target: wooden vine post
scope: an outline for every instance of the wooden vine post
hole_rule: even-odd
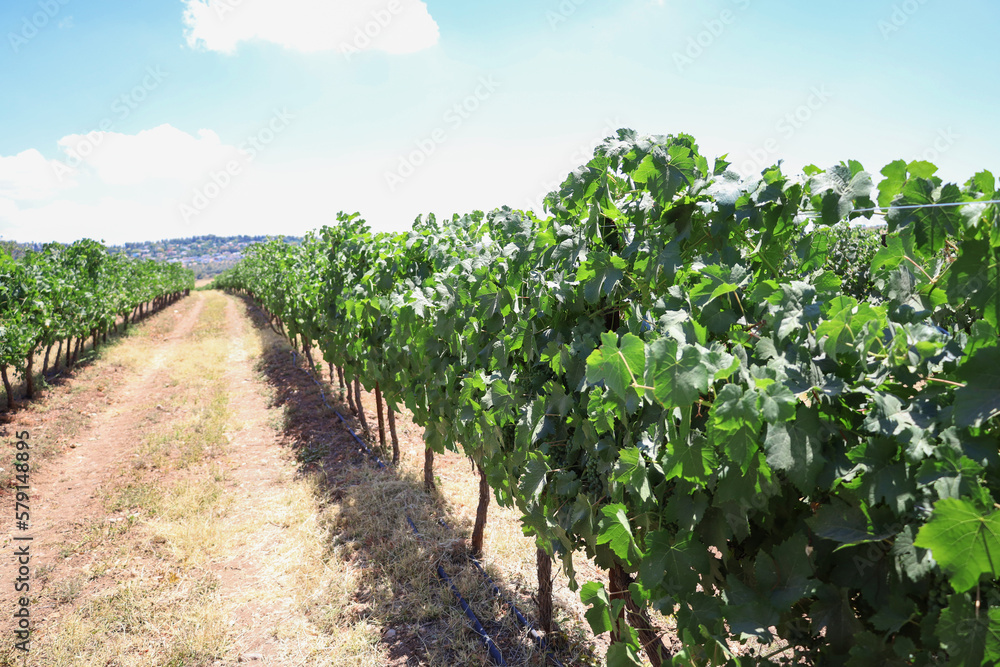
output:
[[[358,411],[355,405],[353,395],[353,387],[352,383],[348,380],[347,385],[346,397],[349,408],[352,414],[357,415]]]
[[[400,460],[400,451],[398,438],[396,429],[395,412],[391,406],[387,406],[388,408],[387,413],[389,429],[392,445],[393,456],[392,459],[394,465],[398,464]]]
[[[35,396],[35,387],[33,366],[34,362],[34,356],[36,347],[32,346],[28,353],[25,373],[26,389],[26,395],[28,399],[33,399]]]
[[[479,501],[477,509],[476,519],[472,537],[471,554],[474,558],[478,558],[482,555],[485,528],[490,500],[490,489],[484,472],[481,467],[476,465],[480,477],[479,492]]]
[[[630,574],[620,565],[616,564],[609,572],[609,597],[612,602],[623,598],[625,604],[621,611],[617,623],[622,624],[626,623],[637,631],[641,644],[646,655],[653,667],[660,667],[665,660],[669,662],[671,656],[653,626],[645,609],[640,609],[633,599],[629,587],[633,580]],[[612,631],[612,642],[621,642],[621,632],[616,629]]]
[[[371,432],[368,424],[361,400],[361,387],[359,379],[355,377],[354,381],[355,395],[355,400],[357,408],[357,414],[362,425],[363,430],[366,437],[371,438]]]
[[[302,336],[303,342],[303,346],[304,354],[307,360],[309,365],[310,371],[313,371],[316,367],[313,358],[311,348],[312,342],[304,335]]]
[[[6,365],[0,365],[0,379],[1,377],[6,394],[7,402],[7,408],[8,410],[13,408],[13,396],[11,384],[8,375]]]
[[[375,388],[375,402],[376,402],[380,449],[384,452],[386,445],[386,432],[382,394],[380,384],[376,381]]]
[[[424,472],[424,483],[425,491],[429,494],[435,489],[433,468],[434,462],[434,451],[428,445],[425,449]]]
[[[552,631],[552,560],[548,553],[542,548],[538,546],[536,556],[536,565],[538,585],[538,593],[537,597],[540,629],[547,635]]]

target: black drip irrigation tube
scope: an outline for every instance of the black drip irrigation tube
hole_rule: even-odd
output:
[[[437,574],[449,587],[472,624],[475,631],[486,646],[494,663],[499,666],[506,667],[506,663],[500,651],[468,604],[464,599],[441,565],[436,565]],[[422,537],[411,518],[407,515],[406,520],[417,537]]]
[[[379,469],[386,469],[386,465],[381,459],[354,431],[347,423],[344,417],[332,406],[328,402],[325,396],[325,392],[320,384],[313,375],[306,370],[300,369],[308,375],[320,390],[321,397],[323,404],[335,414],[351,435],[368,454],[373,457]],[[295,364],[299,364],[297,354],[294,350],[291,350]]]
[[[470,557],[470,561],[486,580],[489,584],[494,595],[510,608],[518,624],[527,631],[528,635],[545,654],[546,658],[552,662],[557,667],[564,667],[560,660],[550,651],[545,638],[542,634],[521,612],[513,602],[506,597],[481,565],[477,559]]]
[[[486,580],[491,588],[493,594],[509,607],[519,626],[526,630],[529,636],[552,663],[558,667],[564,667],[560,660],[550,651],[545,637],[522,613],[512,600],[506,597],[498,586],[486,571],[478,559],[470,556],[469,560]],[[439,519],[439,523],[446,528],[451,528],[443,519]]]
[[[507,667],[501,652],[469,605],[462,596],[440,564],[436,566],[438,576],[450,589],[456,598],[463,611],[472,624],[473,628],[488,649],[491,658],[498,667]],[[333,411],[352,436],[368,454],[372,456],[380,469],[387,469],[386,465],[378,456],[347,424],[343,416],[327,402],[323,388],[311,373],[303,369],[306,374],[310,377],[320,390],[322,400],[324,404]],[[420,538],[420,534],[411,518],[407,514],[406,519],[415,534]],[[292,349],[293,358],[297,366],[297,353]]]

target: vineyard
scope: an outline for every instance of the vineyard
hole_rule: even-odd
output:
[[[403,406],[426,431],[425,485],[432,488],[434,453],[458,451],[473,459],[482,481],[471,555],[481,553],[489,502],[517,507],[538,548],[538,624],[550,630],[549,571],[554,558],[574,582],[574,562],[587,558],[609,573],[609,583],[579,582],[593,633],[611,633],[607,664],[740,664],[732,648],[751,638],[781,647],[756,664],[893,665],[992,665],[1000,661],[1000,453],[1000,231],[995,176],[983,171],[961,186],[942,182],[929,162],[893,162],[875,179],[855,161],[790,177],[776,167],[742,180],[720,159],[710,162],[689,136],[644,137],[622,129],[545,199],[547,218],[511,209],[416,221],[407,233],[374,233],[357,214],[344,215],[295,246],[276,241],[258,245],[215,285],[253,298],[314,368],[325,362],[371,440],[398,461],[394,417]],[[84,245],[4,264],[0,309],[4,319],[0,365],[20,367],[38,347],[102,332],[140,303],[185,289],[189,278],[167,269],[127,265]],[[682,649],[670,654],[648,610],[674,618]],[[360,403],[361,386],[376,392],[377,429],[370,427]],[[883,216],[885,226],[870,232],[849,223]]]
[[[136,260],[112,253],[96,241],[84,240],[69,245],[49,244],[40,252],[29,252],[19,260],[0,250],[0,370],[8,409],[13,403],[15,393],[7,370],[12,369],[23,377],[25,398],[32,399],[36,392],[36,353],[44,350],[42,376],[49,372],[52,349],[57,348],[51,368],[58,369],[65,346],[65,366],[70,367],[75,364],[88,339],[92,339],[93,349],[107,340],[109,331],[127,330],[130,323],[175,301],[194,287],[194,274],[177,264],[160,263],[150,260]]]

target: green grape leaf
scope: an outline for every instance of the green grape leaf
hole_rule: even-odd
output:
[[[631,561],[636,552],[636,546],[627,514],[627,508],[620,504],[611,504],[600,508],[603,515],[600,532],[597,538],[597,544],[608,544],[617,557],[627,563]]]
[[[907,165],[905,161],[901,160],[896,160],[882,169],[881,174],[886,177],[878,185],[879,194],[878,201],[879,206],[884,207],[888,207],[896,196],[901,190],[907,178]]]
[[[829,357],[836,360],[838,356],[854,350],[857,344],[857,340],[867,325],[871,327],[872,322],[880,332],[884,327],[884,323],[876,310],[867,304],[860,304],[851,297],[842,296],[834,298],[830,305],[830,316],[816,328],[816,336],[820,339],[826,337],[823,347]]]
[[[827,460],[822,453],[822,444],[817,436],[821,429],[817,410],[800,405],[794,422],[772,424],[768,426],[766,438],[764,444],[767,455],[767,463],[772,469],[785,472],[789,478],[803,494],[809,494],[813,492],[817,479]]]
[[[973,355],[956,373],[959,379],[965,382],[965,386],[956,390],[954,413],[956,423],[960,426],[977,426],[1000,413],[1000,347],[978,349]]]
[[[607,592],[603,584],[596,582],[588,582],[581,587],[580,596],[582,603],[591,607],[585,613],[585,617],[588,621],[594,634],[599,635],[612,630],[613,626],[610,613],[611,605]]]
[[[897,595],[889,597],[888,604],[880,608],[869,620],[875,628],[884,632],[896,633],[916,615],[917,611],[916,605],[911,599]]]
[[[609,646],[606,656],[606,661],[607,667],[641,667],[645,664],[631,643],[619,642]]]
[[[929,161],[921,160],[923,161],[912,161],[906,166],[911,176],[923,179],[929,179],[938,171],[938,167]]]
[[[530,501],[537,501],[546,486],[547,475],[549,469],[544,459],[540,456],[534,456],[528,463],[525,471],[520,480],[520,490],[522,497]]]
[[[965,667],[978,667],[982,665],[995,665],[1000,663],[1000,609],[993,608],[986,612],[978,613],[971,600],[965,595],[952,595],[949,600],[949,606],[942,611],[936,630],[938,637],[948,652],[950,658],[949,665]]]
[[[854,637],[863,628],[853,608],[847,591],[828,585],[819,591],[817,598],[810,607],[809,615],[811,619],[814,634],[818,634],[825,629],[827,639],[836,653],[846,654],[853,645]]]
[[[801,599],[810,596],[816,588],[812,567],[808,555],[807,537],[800,533],[773,548],[771,554],[758,554],[755,566],[757,584],[761,589],[766,591],[772,605],[778,609],[789,608]]]
[[[646,347],[645,370],[645,380],[647,385],[651,387],[655,400],[666,408],[683,407],[689,406],[699,399],[700,394],[707,392],[709,384],[709,370],[703,361],[701,350],[697,346],[684,344],[670,338],[661,338]]]
[[[996,177],[989,171],[983,171],[976,174],[971,180],[983,195],[986,198],[993,198],[996,193]]]
[[[974,587],[984,573],[996,578],[1000,571],[1000,510],[986,514],[978,510],[971,502],[961,499],[945,498],[936,503],[931,518],[919,531],[915,542],[916,546],[930,550],[933,557],[948,574],[950,583],[957,592],[962,593]]]
[[[619,342],[618,335],[610,331],[601,335],[602,345],[587,358],[587,382],[593,386],[603,382],[618,398],[627,399],[629,390],[633,387],[636,377],[641,377],[645,361],[645,345],[640,338],[630,333],[625,334]]]
[[[908,662],[904,660],[896,660],[896,655],[909,656],[908,652],[894,654],[881,638],[870,632],[864,631],[854,636],[853,640],[854,644],[850,650],[850,658],[846,663],[846,667],[908,667]],[[896,636],[892,645],[893,649],[905,648],[908,638]]]
[[[624,277],[627,264],[621,257],[608,255],[607,253],[598,253],[589,258],[581,267],[577,276],[578,282],[583,285],[585,298],[589,303],[597,303],[603,295],[610,295],[614,288]]]
[[[796,407],[798,400],[792,392],[784,383],[767,383],[759,394],[760,402],[760,412],[766,422],[770,424],[789,421],[796,415]],[[758,385],[762,384],[758,380]]]
[[[719,380],[727,379],[739,369],[740,365],[739,359],[727,353],[720,345],[711,349],[704,354],[702,359],[714,379]]]
[[[905,262],[907,257],[906,250],[903,239],[896,235],[887,238],[886,242],[886,246],[878,250],[871,262],[870,269],[873,275],[883,270],[887,272],[895,269]]]
[[[936,565],[930,551],[916,547],[914,543],[914,526],[907,526],[897,534],[890,552],[897,562],[897,570],[906,575],[911,581],[918,582],[935,570]]]
[[[978,313],[996,330],[1000,325],[1000,253],[985,240],[970,240],[962,243],[960,256],[954,261],[949,270],[947,286],[947,294],[952,303],[959,304],[967,303],[969,307]]]
[[[628,485],[629,490],[637,495],[641,501],[645,502],[651,499],[652,495],[647,473],[645,460],[638,448],[629,448],[620,451],[619,458],[613,474],[615,481]]]
[[[700,582],[700,573],[708,572],[710,568],[709,555],[707,550],[691,532],[674,537],[670,531],[658,530],[649,534],[646,543],[648,551],[641,563],[639,572],[642,583],[648,589],[662,588],[667,594],[681,594],[694,590]]]
[[[759,435],[762,422],[758,408],[758,393],[751,389],[746,392],[737,384],[732,383],[724,386],[718,395],[710,413],[709,434],[711,444],[739,465],[743,473],[747,472],[754,455],[758,450]]]
[[[842,546],[837,549],[872,542],[878,542],[891,538],[894,533],[887,531],[876,533],[870,529],[868,520],[861,508],[839,504],[833,505],[825,504],[819,507],[813,516],[806,521],[807,525],[815,532],[818,537],[836,542]]]
[[[725,620],[730,626],[733,633],[742,633],[755,636],[767,642],[772,640],[773,636],[769,628],[777,626],[780,620],[778,612],[771,606],[769,602],[730,573],[727,577],[726,584],[728,602],[724,609]]]
[[[871,176],[863,171],[852,174],[848,166],[838,165],[815,175],[810,180],[810,189],[814,196],[821,197],[821,220],[823,225],[832,225],[847,218],[854,209],[856,200],[866,204],[873,188]]]
[[[664,473],[668,479],[679,476],[690,481],[701,482],[711,475],[718,461],[718,457],[706,438],[699,434],[694,434],[682,441],[668,443],[668,447],[671,453],[663,465]]]

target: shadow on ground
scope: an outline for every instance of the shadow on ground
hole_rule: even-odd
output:
[[[550,664],[514,620],[509,608],[491,594],[485,581],[467,560],[466,540],[440,501],[424,493],[422,478],[403,469],[379,470],[336,417],[335,408],[359,434],[360,426],[336,391],[324,382],[321,390],[295,357],[288,343],[274,333],[260,309],[246,297],[238,297],[266,351],[257,369],[269,386],[271,405],[283,409],[279,432],[298,459],[300,476],[317,476],[316,501],[323,511],[330,563],[344,561],[362,571],[351,608],[325,620],[328,631],[336,631],[337,625],[364,620],[381,628],[382,641],[393,665],[489,665],[488,654],[448,589],[435,574],[439,563],[450,576],[511,665],[541,665]],[[598,661],[578,638],[556,637],[557,655],[565,665],[594,665]],[[491,572],[507,599],[513,599],[529,618],[535,615],[534,605],[526,602],[502,582],[502,573]],[[405,519],[410,516],[422,534],[416,536]],[[569,616],[568,610],[556,610],[555,617]]]

